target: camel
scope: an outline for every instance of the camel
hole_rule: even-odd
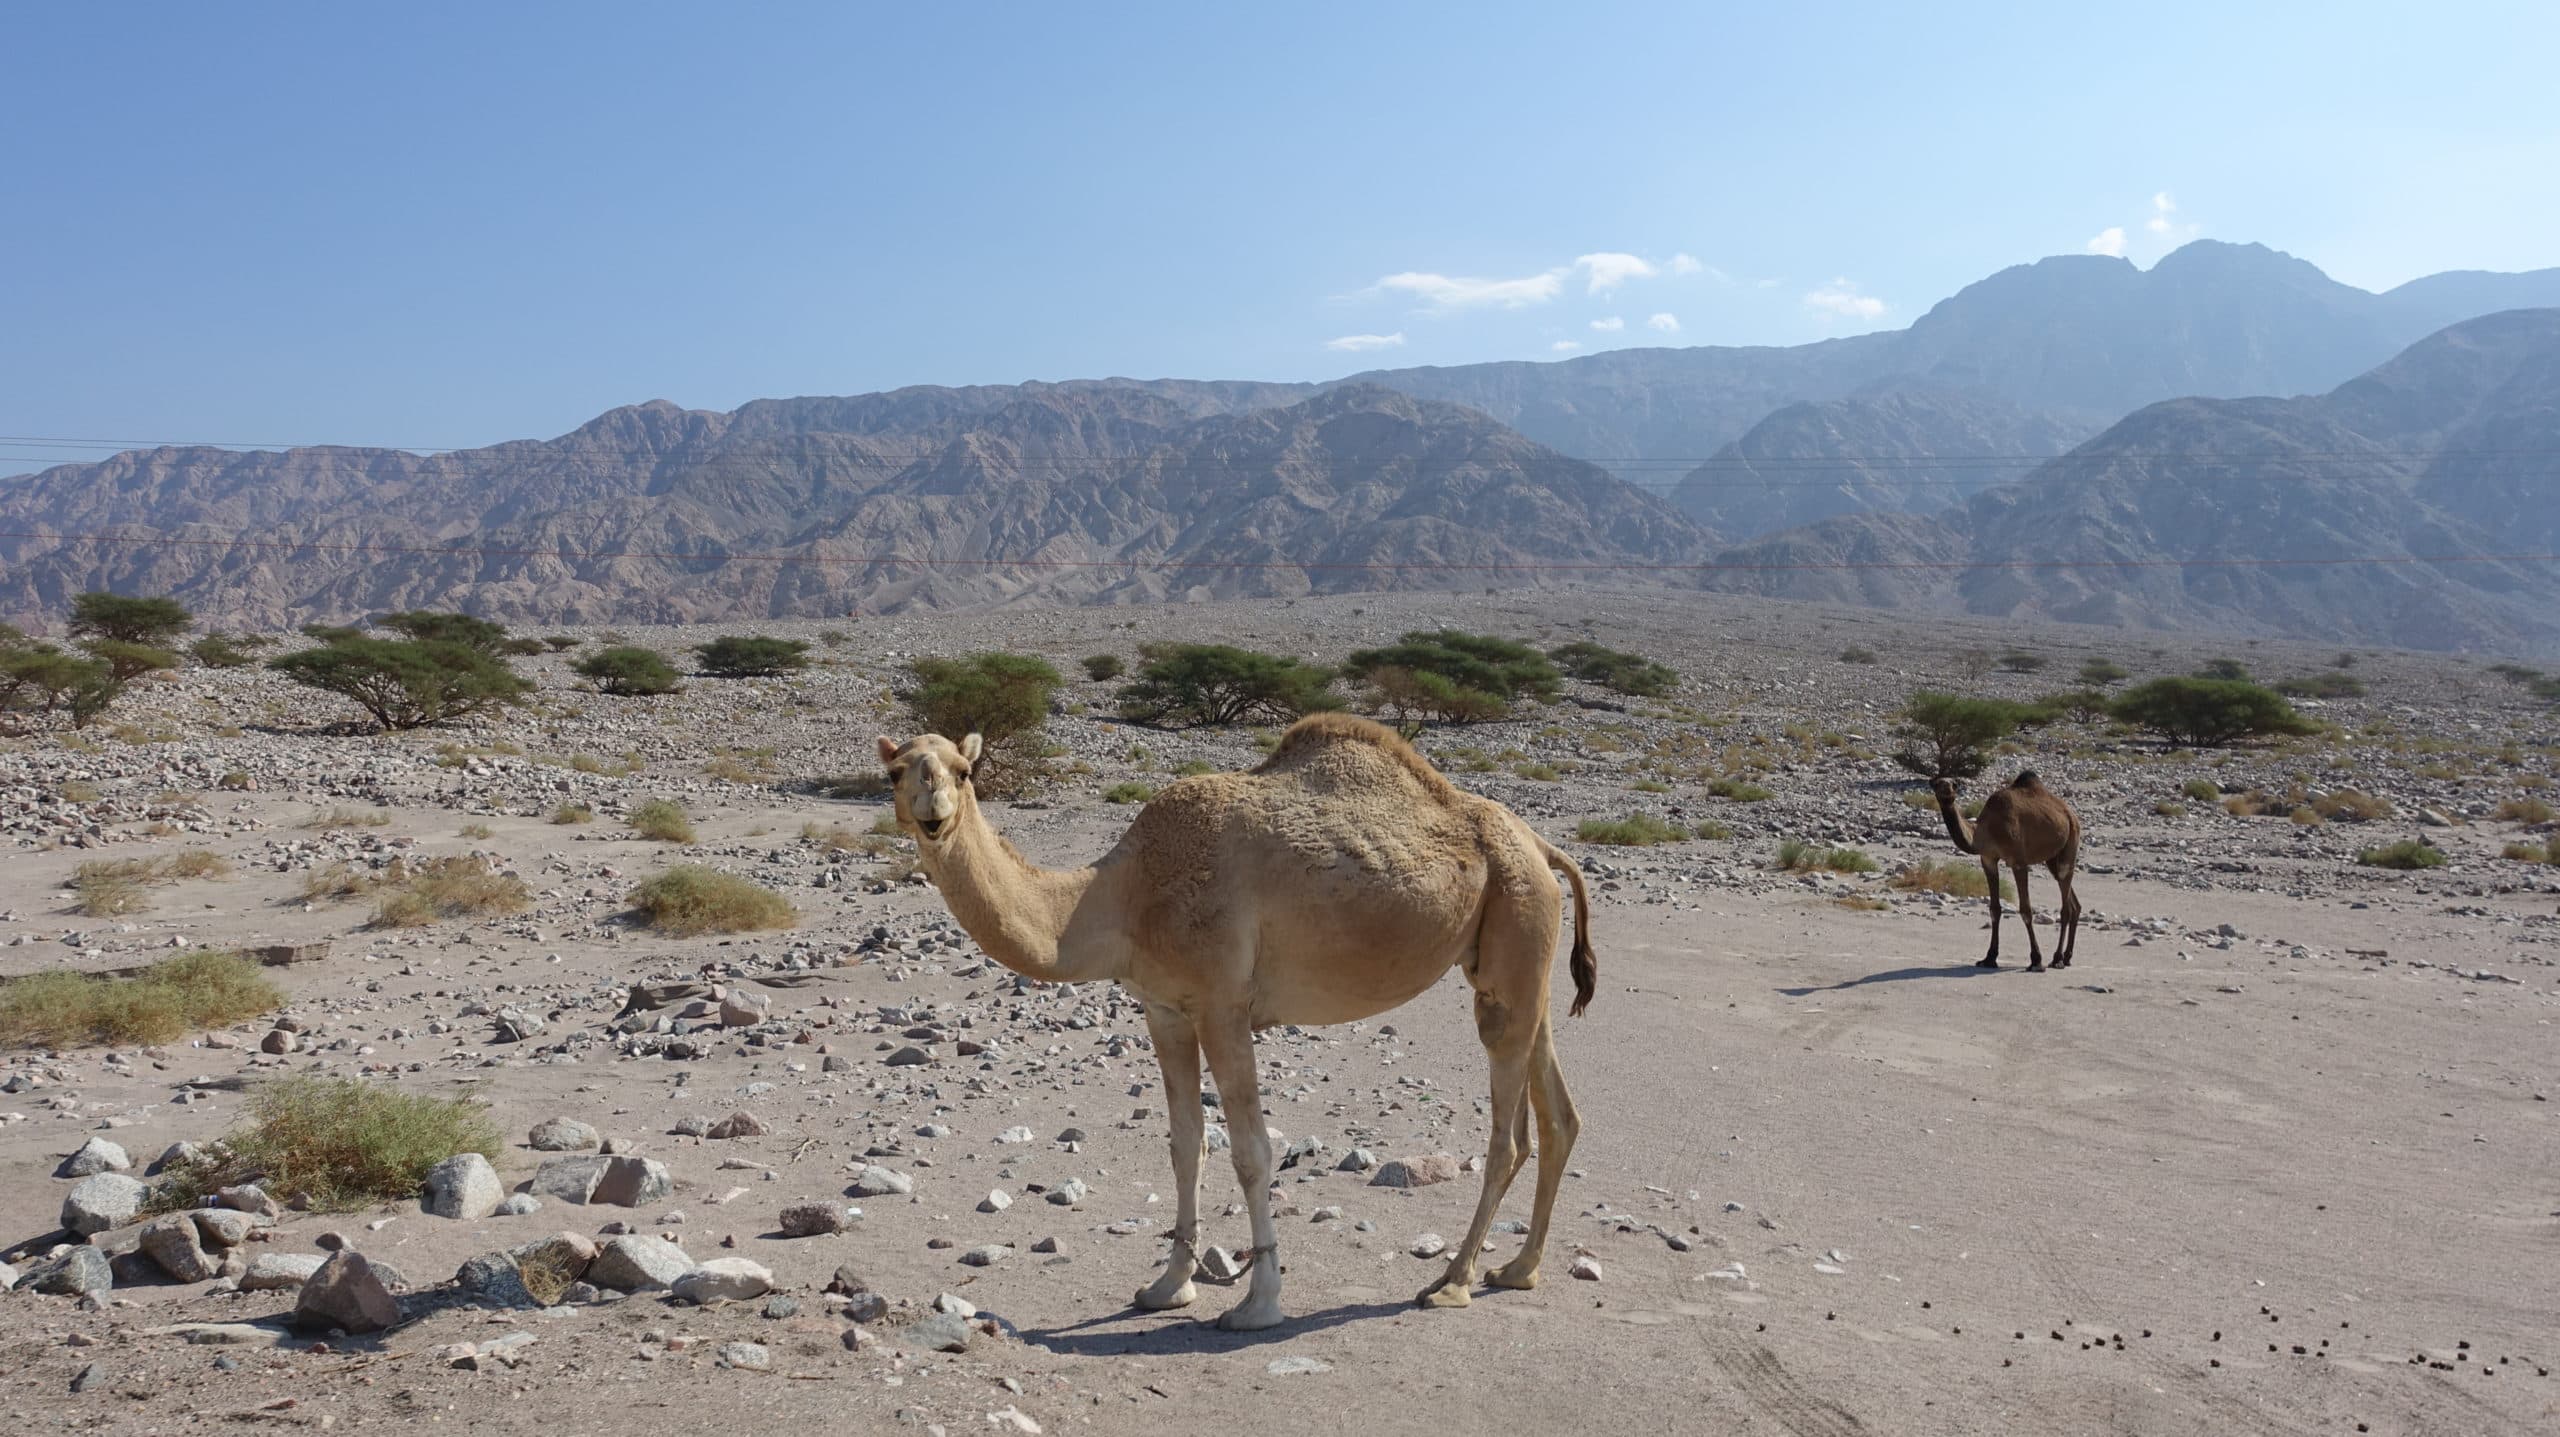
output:
[[[988,825],[970,781],[984,750],[980,735],[877,740],[901,825],[956,920],[997,963],[1042,982],[1116,981],[1141,1000],[1164,1084],[1178,1205],[1166,1271],[1133,1300],[1156,1311],[1193,1303],[1200,1269],[1198,1190],[1204,1128],[1200,1065],[1204,1054],[1230,1125],[1232,1160],[1250,1211],[1249,1293],[1216,1321],[1224,1330],[1261,1330],[1284,1321],[1271,1190],[1274,1168],[1257,1080],[1256,1029],[1362,1020],[1405,1004],[1457,965],[1473,987],[1476,1029],[1491,1061],[1491,1135],[1475,1218],[1444,1274],[1416,1298],[1423,1307],[1465,1307],[1497,1205],[1527,1159],[1531,1106],[1539,1129],[1534,1215],[1518,1257],[1486,1275],[1495,1288],[1534,1288],[1558,1190],[1580,1124],[1553,1051],[1548,984],[1562,916],[1557,872],[1573,891],[1572,1015],[1585,1011],[1597,984],[1583,879],[1575,865],[1501,804],[1461,792],[1391,729],[1357,717],[1323,713],[1299,720],[1255,770],[1184,778],[1162,789],[1097,865],[1068,871],[1037,868]]]
[[[1962,853],[1979,855],[1989,890],[1992,934],[1988,951],[1976,966],[1998,968],[2001,923],[2000,864],[2007,863],[2015,873],[2018,913],[2026,929],[2031,959],[2028,972],[2043,971],[2047,966],[2034,929],[2028,875],[2030,865],[2043,864],[2059,885],[2061,912],[2053,968],[2069,967],[2074,956],[2081,907],[2073,884],[2081,838],[2081,825],[2070,805],[2046,788],[2031,770],[1986,797],[1980,817],[1969,830],[1956,806],[1954,785],[1944,777],[1930,785],[1950,836]]]

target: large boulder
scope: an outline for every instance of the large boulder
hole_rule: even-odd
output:
[[[1455,1180],[1461,1173],[1461,1162],[1453,1155],[1442,1153],[1423,1157],[1387,1161],[1378,1168],[1369,1185],[1402,1188],[1417,1188]]]
[[[78,1183],[64,1199],[60,1219],[63,1229],[85,1237],[131,1221],[138,1213],[148,1190],[143,1183],[118,1173],[100,1173]]]
[[[359,1252],[344,1248],[330,1256],[304,1285],[296,1304],[294,1319],[303,1326],[339,1329],[351,1334],[378,1332],[396,1324],[401,1318],[400,1306],[387,1279]]]
[[[150,1220],[140,1228],[137,1248],[172,1280],[181,1283],[207,1282],[219,1275],[219,1261],[203,1247],[200,1231],[190,1213],[175,1213]]]
[[[429,1215],[474,1222],[494,1213],[507,1194],[488,1158],[477,1152],[463,1152],[439,1162],[425,1175],[423,1209]]]
[[[121,1146],[100,1137],[92,1137],[78,1150],[64,1159],[57,1169],[56,1177],[76,1179],[85,1178],[108,1172],[127,1172],[132,1165],[129,1155]]]
[[[536,1196],[581,1205],[589,1202],[609,1160],[600,1156],[580,1155],[550,1158],[542,1163],[529,1183],[529,1191]]]
[[[595,1149],[601,1142],[598,1130],[586,1123],[564,1117],[554,1117],[534,1127],[529,1133],[528,1142],[534,1150],[548,1152],[575,1152]]]
[[[325,1258],[319,1254],[263,1253],[250,1261],[239,1282],[244,1291],[300,1291],[324,1264]]]
[[[37,1293],[77,1297],[110,1291],[115,1283],[109,1258],[97,1248],[85,1245],[73,1245],[33,1265],[19,1280],[19,1287]]]
[[[906,1175],[878,1165],[865,1165],[856,1174],[848,1189],[850,1195],[860,1197],[876,1197],[911,1194],[914,1190],[914,1180]]]
[[[606,1159],[607,1165],[588,1200],[593,1203],[636,1207],[655,1202],[667,1196],[672,1190],[672,1177],[663,1165],[654,1160],[632,1155],[620,1155]]]
[[[667,1289],[696,1266],[693,1259],[679,1247],[655,1236],[618,1236],[604,1243],[583,1278],[594,1286],[626,1292]]]
[[[771,1272],[758,1263],[742,1258],[721,1258],[704,1262],[672,1283],[675,1297],[702,1305],[723,1301],[748,1301],[769,1292],[772,1285]]]

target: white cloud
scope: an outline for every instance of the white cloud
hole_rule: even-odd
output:
[[[1349,334],[1325,341],[1324,346],[1328,350],[1344,352],[1363,352],[1402,347],[1406,342],[1406,336],[1401,331],[1388,334]]]
[[[1552,352],[1561,353],[1567,353],[1579,350],[1583,347],[1579,342],[1567,340],[1559,340],[1551,343],[1550,348]]]
[[[2126,232],[2122,226],[2110,226],[2086,242],[2085,249],[2088,253],[2113,257],[2123,257],[2126,247]]]
[[[1572,267],[1588,275],[1588,293],[1597,294],[1609,292],[1630,279],[1651,279],[1661,273],[1657,266],[1640,257],[1625,253],[1605,252],[1578,256]]]
[[[1667,312],[1658,312],[1651,315],[1646,322],[1649,328],[1666,333],[1678,333],[1681,328],[1680,322],[1674,314]]]
[[[1669,265],[1670,272],[1675,275],[1687,275],[1699,273],[1707,268],[1693,256],[1684,252],[1675,254]]]
[[[1828,319],[1874,320],[1882,316],[1888,306],[1879,298],[1860,293],[1857,282],[1846,278],[1836,278],[1831,282],[1804,295],[1802,303]]]
[[[1382,277],[1372,288],[1409,294],[1442,311],[1489,307],[1518,308],[1549,301],[1560,295],[1566,269],[1552,269],[1536,275],[1513,279],[1494,279],[1449,276],[1430,272],[1403,272]]]
[[[2152,214],[2145,222],[2145,228],[2154,234],[2176,241],[2192,238],[2201,232],[2201,224],[2176,219],[2180,207],[2166,190],[2155,193],[2152,199]]]
[[[1590,321],[1589,327],[1596,332],[1611,333],[1622,331],[1626,324],[1622,317],[1614,315]]]

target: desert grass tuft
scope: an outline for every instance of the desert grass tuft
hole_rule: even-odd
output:
[[[410,867],[404,876],[382,889],[371,923],[377,927],[418,927],[449,919],[515,914],[532,906],[532,893],[521,879],[495,871],[485,861],[470,856],[425,859]]]
[[[192,1031],[227,1025],[277,1009],[284,1000],[254,961],[230,953],[202,952],[167,959],[135,978],[111,978],[60,971],[41,973],[0,984],[0,1047],[67,1047],[85,1044],[148,1044],[174,1041]]]
[[[675,865],[643,882],[631,893],[631,902],[652,930],[677,937],[791,928],[799,921],[795,908],[778,893],[747,880],[700,865]]]
[[[415,1197],[429,1167],[466,1151],[496,1160],[502,1155],[501,1137],[485,1105],[469,1099],[441,1099],[355,1079],[302,1075],[283,1079],[252,1090],[247,1122],[207,1149],[203,1157],[173,1164],[150,1200],[156,1210],[190,1207],[220,1187],[253,1181],[286,1202],[328,1212]]]
[[[1957,897],[1978,899],[1987,897],[1990,890],[1980,865],[1952,860],[1921,860],[1898,870],[1887,879],[1889,886],[1898,890],[1935,892]],[[2001,893],[2004,898],[2011,897],[2011,887],[2004,875],[2001,881]]]
[[[642,837],[661,842],[688,844],[694,841],[695,833],[690,818],[679,804],[667,799],[650,799],[633,806],[625,817],[629,826]]]
[[[2357,860],[2360,865],[2407,871],[2429,869],[2441,866],[2448,860],[2443,852],[2419,840],[2410,839],[2363,850]]]
[[[1653,814],[1637,812],[1620,819],[1592,819],[1579,822],[1575,836],[1580,842],[1611,846],[1646,846],[1679,841],[1689,836],[1686,831]]]

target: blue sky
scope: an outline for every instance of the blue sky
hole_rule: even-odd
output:
[[[1538,359],[1655,342],[1784,344],[1906,323],[1951,291],[2004,265],[2101,245],[2145,263],[2188,234],[2268,242],[2369,288],[2444,269],[2560,264],[2560,124],[2546,58],[2560,49],[2560,5],[1829,5],[1299,6],[45,5],[1,11],[0,433],[152,439],[457,445],[557,433],[612,405],[657,397],[722,409],[759,396],[1104,375],[1314,379],[1374,366]]]

